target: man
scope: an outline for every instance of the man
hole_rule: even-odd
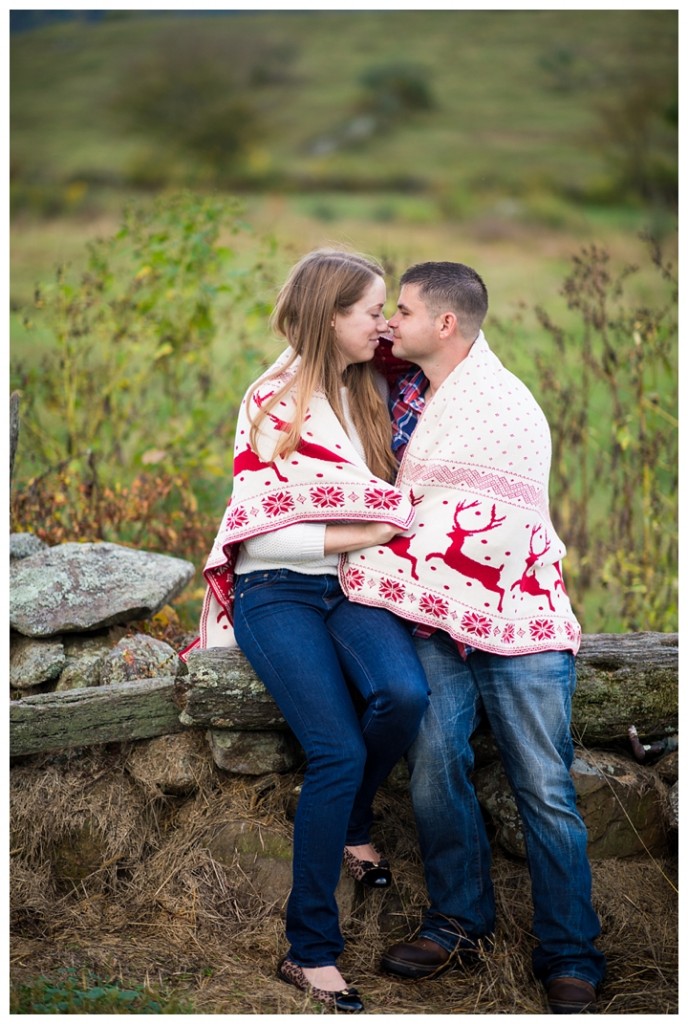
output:
[[[490,725],[523,822],[533,901],[534,971],[545,987],[551,1013],[593,1012],[606,961],[594,944],[601,927],[592,906],[586,830],[579,813],[569,771],[573,755],[569,720],[580,631],[566,594],[560,564],[565,551],[549,517],[548,484],[551,450],[549,426],[529,390],[491,353],[481,329],[487,310],[487,290],[478,273],[458,263],[423,263],[403,274],[397,311],[390,321],[393,357],[415,365],[392,386],[393,445],[401,461],[398,483],[417,507],[413,527],[386,545],[349,555],[342,576],[350,599],[390,607],[415,622],[416,645],[431,688],[430,706],[408,758],[411,791],[430,903],[416,937],[392,946],[383,955],[381,969],[396,976],[416,980],[435,978],[458,963],[468,964],[490,945],[495,925],[495,900],[490,874],[490,847],[471,777],[474,761],[470,740],[483,717]]]

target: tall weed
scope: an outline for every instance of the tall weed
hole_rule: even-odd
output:
[[[21,394],[21,427],[12,507],[13,529],[34,531],[52,544],[70,540],[117,540],[200,559],[210,543],[229,485],[235,416],[247,382],[258,374],[265,346],[265,325],[274,289],[267,253],[239,257],[223,240],[249,233],[236,203],[184,193],[162,198],[149,206],[129,206],[115,235],[90,243],[83,269],[58,268],[53,281],[36,289],[33,307],[25,312],[25,327],[48,342],[40,361],[23,352],[12,353],[12,384]]]
[[[569,549],[567,572],[569,587],[586,631],[677,630],[678,461],[677,278],[655,242],[647,237],[648,260],[659,279],[651,306],[627,298],[629,280],[641,269],[630,265],[614,271],[609,252],[592,244],[575,256],[561,291],[573,320],[565,329],[541,306],[533,311],[550,342],[536,354],[534,389],[551,425],[553,448],[551,498],[553,519]]]
[[[33,307],[25,312],[24,326],[49,342],[39,362],[18,351],[12,354],[12,384],[22,395],[23,474],[39,474],[70,461],[95,455],[101,476],[109,483],[130,481],[149,465],[188,476],[226,473],[225,445],[230,451],[234,418],[243,387],[261,361],[265,320],[274,289],[263,253],[242,259],[222,240],[242,232],[248,234],[237,203],[185,193],[160,199],[150,206],[129,206],[116,235],[90,243],[84,267],[79,272],[60,266],[53,282],[36,288]]]

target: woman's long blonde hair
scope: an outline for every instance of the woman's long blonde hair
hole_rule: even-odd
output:
[[[362,296],[376,276],[384,278],[384,270],[376,261],[358,254],[332,249],[320,249],[307,254],[294,266],[280,292],[271,319],[271,326],[287,340],[293,351],[289,359],[274,375],[279,376],[300,357],[295,376],[262,403],[253,420],[250,438],[252,448],[257,451],[258,430],[262,421],[278,403],[285,392],[296,386],[296,413],[288,431],[284,431],[277,443],[273,456],[288,457],[296,450],[305,416],[314,391],[318,389],[323,392],[340,422],[345,423],[340,392],[342,384],[348,388],[351,417],[363,444],[367,466],[374,474],[382,479],[393,480],[398,465],[391,451],[391,423],[385,403],[376,384],[372,362],[352,364],[342,373],[336,349],[334,318],[337,313],[346,313]],[[249,401],[258,382],[249,390]]]

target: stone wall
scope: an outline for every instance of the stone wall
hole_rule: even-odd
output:
[[[131,759],[153,787],[168,793],[189,791],[218,772],[235,776],[298,772],[303,769],[303,754],[273,701],[237,648],[193,652],[184,666],[172,645],[131,628],[131,623],[160,616],[194,575],[194,567],[183,560],[109,544],[64,544],[49,549],[29,533],[11,537],[10,750],[16,763],[49,751],[76,750],[106,743],[136,743]],[[572,727],[578,750],[572,771],[580,808],[589,830],[590,857],[615,857],[662,850],[677,832],[678,637],[674,634],[643,633],[626,635],[587,635],[578,658],[578,687],[573,706]],[[496,840],[511,854],[524,855],[518,814],[488,732],[476,737],[477,767],[475,781],[483,808],[494,824]],[[402,762],[393,773],[391,784],[405,787],[405,767]],[[631,746],[628,727],[635,726],[640,739]]]

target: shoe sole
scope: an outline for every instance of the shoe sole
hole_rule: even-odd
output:
[[[408,980],[418,981],[427,980],[434,980],[450,970],[456,965],[451,962],[434,968],[419,966],[414,966],[405,961],[401,961],[390,958],[383,958],[380,963],[381,970],[385,973]]]
[[[597,1013],[597,1006],[596,1002],[581,1003],[567,1002],[551,1002],[548,1000],[549,1009],[552,1014],[592,1014]]]

